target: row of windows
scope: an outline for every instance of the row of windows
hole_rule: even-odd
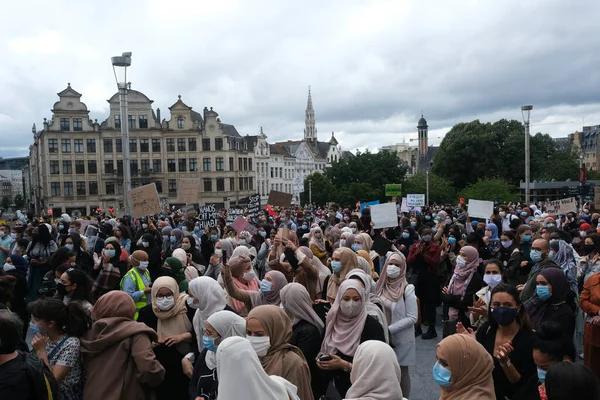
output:
[[[75,186],[76,190],[76,194],[79,196],[83,196],[87,194],[92,195],[98,195],[98,181],[77,181]],[[62,188],[64,196],[74,196],[73,188],[74,190],[73,182],[63,182]],[[50,187],[50,192],[51,196],[61,196],[61,182],[51,182]]]
[[[197,142],[196,138],[177,138],[177,142],[174,138],[166,138],[166,148],[167,152],[183,152],[188,151],[192,152],[198,150]],[[84,139],[75,139],[65,138],[61,140],[60,149],[62,153],[84,153]],[[161,152],[162,138],[139,138],[139,152],[146,153],[152,149],[152,153]],[[224,143],[223,138],[214,138],[214,148],[211,142],[211,138],[205,138],[201,140],[202,151],[220,150],[224,150]],[[117,152],[122,152],[122,139],[117,139],[107,138],[103,140],[104,153],[112,153],[114,148]],[[51,137],[48,141],[48,153],[59,153],[59,140]],[[87,153],[96,153],[96,139],[86,139]],[[138,152],[138,138],[131,138],[129,141],[130,152]],[[239,143],[236,143],[236,149],[239,150]],[[247,149],[247,145],[244,141],[244,149]],[[230,150],[232,149],[230,144]]]

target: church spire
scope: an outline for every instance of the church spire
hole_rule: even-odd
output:
[[[305,113],[305,121],[304,140],[311,143],[316,143],[317,139],[317,131],[315,125],[314,109],[313,108],[311,92],[311,88],[309,85],[308,92],[308,96],[307,105]]]

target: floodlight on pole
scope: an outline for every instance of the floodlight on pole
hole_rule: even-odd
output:
[[[525,129],[525,200],[526,206],[530,206],[530,148],[529,144],[530,138],[530,114],[533,107],[532,105],[525,105],[521,107],[521,108]]]

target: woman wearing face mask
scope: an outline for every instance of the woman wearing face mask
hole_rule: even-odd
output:
[[[594,234],[585,237],[583,248],[583,252],[584,256],[579,261],[580,267],[583,273],[583,283],[585,284],[590,277],[600,271],[600,234]]]
[[[157,242],[155,236],[149,233],[146,233],[141,236],[140,240],[140,244],[137,249],[145,251],[148,255],[149,266],[148,270],[153,281],[162,275],[161,269],[162,265],[161,249]]]
[[[200,251],[196,247],[196,243],[194,237],[191,235],[187,235],[182,239],[182,243],[181,248],[188,254],[191,259],[191,263],[193,267],[197,269],[200,273],[204,273],[206,266],[206,262]]]
[[[407,257],[408,257],[410,247],[418,240],[418,236],[415,231],[413,227],[409,224],[408,226],[404,226],[402,232],[397,240],[397,246],[400,251]]]
[[[230,337],[246,337],[246,320],[231,311],[218,311],[210,316],[207,320],[205,324],[203,335],[204,350],[200,353],[197,361],[195,362],[192,376],[189,382],[189,399],[217,399],[218,395],[218,380],[217,362],[216,353],[221,343],[226,339]]]
[[[186,278],[183,267],[179,259],[175,257],[170,257],[165,260],[162,269],[161,276],[168,276],[172,278],[177,282],[179,289],[179,293],[183,293],[187,292],[189,286],[189,282]]]
[[[31,315],[30,329],[35,335],[31,343],[35,356],[46,364],[51,371],[59,386],[59,399],[83,399],[83,392],[84,375],[80,355],[80,337],[84,335],[91,325],[91,319],[88,312],[82,308],[79,304],[74,302],[67,305],[56,299],[45,299],[32,302],[28,306],[28,310]]]
[[[333,381],[338,392],[343,398],[351,385],[350,380],[353,358],[360,343],[369,340],[385,341],[384,331],[380,323],[366,312],[366,294],[362,285],[355,280],[351,279],[345,281],[341,284],[336,298],[327,314],[325,336],[321,349],[321,353],[317,360],[318,367],[327,372],[327,381]]]
[[[161,245],[162,249],[161,253],[163,258],[167,257],[167,254],[171,255],[170,248],[170,235],[173,229],[170,225],[166,225],[168,226],[164,226],[161,230],[161,237],[162,241]]]
[[[260,305],[272,304],[280,306],[280,292],[288,282],[284,275],[278,271],[271,271],[267,273],[259,285],[259,291],[241,289],[233,282],[232,275],[233,270],[240,271],[245,271],[242,275],[244,280],[254,280],[256,276],[251,266],[249,257],[231,257],[229,264],[223,267],[222,276],[229,298],[240,302],[244,305],[243,314],[248,315],[250,310]]]
[[[492,292],[489,311],[490,320],[479,328],[475,335],[472,329],[467,330],[458,323],[457,332],[476,337],[477,341],[483,345],[489,354],[493,356],[494,362],[493,379],[496,398],[501,399],[506,397],[510,398],[523,382],[536,374],[536,367],[533,361],[532,353],[533,333],[530,327],[529,318],[523,306],[520,301],[519,294],[514,287],[499,283]]]
[[[256,261],[256,268],[259,274],[259,278],[263,276],[266,272],[267,262],[267,258],[271,241],[267,237],[267,232],[264,227],[260,227],[253,237],[253,241],[255,250],[257,254]]]
[[[465,327],[470,325],[468,308],[473,306],[473,296],[483,287],[483,279],[477,270],[479,266],[479,255],[476,249],[470,246],[464,246],[460,251],[459,256],[456,261],[456,267],[448,285],[442,289],[442,299],[445,304],[449,306],[449,321],[444,330],[444,336],[455,333],[454,328],[458,322],[462,323]]]
[[[169,244],[167,249],[166,256],[171,256],[174,250],[180,248],[183,242],[183,240],[184,236],[182,231],[178,228],[171,230],[170,235],[168,239],[169,240]]]
[[[488,311],[492,292],[495,287],[503,282],[503,275],[500,260],[488,260],[485,265],[485,272],[483,279],[485,286],[475,294],[477,301],[472,305],[474,306],[468,308],[470,312],[469,318],[471,327],[476,330],[489,320]]]
[[[433,379],[441,388],[440,400],[461,400],[472,399],[476,400],[499,399],[504,399],[504,397],[495,397],[494,392],[494,380],[491,374],[494,364],[491,357],[479,343],[466,335],[454,334],[442,340],[436,347],[436,354],[437,360],[433,368]]]
[[[448,237],[444,236],[441,242],[440,263],[440,267],[438,271],[438,277],[441,287],[445,286],[449,281],[456,266],[456,259],[458,258],[461,248],[459,241],[460,236],[457,232],[458,228],[454,227],[449,232]],[[447,320],[447,310],[444,308],[444,319]]]
[[[411,382],[409,372],[409,366],[415,365],[415,342],[414,327],[418,318],[418,309],[414,286],[409,284],[406,279],[406,260],[402,254],[393,254],[386,260],[381,277],[377,283],[377,293],[383,304],[389,326],[390,337],[393,344],[398,363],[400,365],[402,378],[401,383],[402,393],[405,397],[410,395]]]
[[[157,359],[167,372],[165,379],[156,389],[156,399],[184,399],[187,395],[188,379],[183,372],[181,360],[183,356],[191,352],[195,347],[192,323],[195,310],[187,307],[186,302],[188,295],[184,293],[179,293],[178,285],[172,277],[160,277],[153,283],[151,294],[151,303],[140,310],[138,321],[157,331],[158,338],[152,345]]]
[[[260,284],[252,267],[250,259],[246,257],[231,257],[226,269],[225,266],[221,265],[221,272],[220,276],[227,291],[229,293],[228,302],[234,310],[237,313],[242,316],[246,316],[248,312],[247,305],[244,301],[237,300],[231,293],[237,292],[234,289],[227,286],[229,282],[240,291],[260,293]],[[225,277],[225,270],[227,270],[229,277]]]
[[[492,223],[485,225],[484,235],[483,239],[489,253],[492,258],[497,256],[501,246],[500,239],[498,236],[498,229],[496,225]]]
[[[184,274],[185,278],[188,282],[200,276],[198,269],[192,265],[191,256],[187,253],[181,248],[174,250],[171,257],[177,258],[181,263],[181,269]],[[175,279],[178,280],[178,278]]]
[[[504,231],[501,236],[501,248],[499,254],[499,259],[502,263],[503,269],[503,276],[506,283],[513,286],[521,285],[521,281],[526,280],[527,276],[522,271],[521,263],[523,260],[522,252],[520,251],[519,244],[515,235],[512,231]]]
[[[600,376],[600,273],[593,273],[585,282],[583,286],[583,290],[579,299],[579,304],[581,308],[585,313],[584,336],[583,335],[584,349],[584,364],[593,371],[596,376]]]
[[[569,283],[562,270],[555,268],[545,268],[536,278],[536,295],[525,303],[525,308],[529,315],[531,323],[532,329],[536,331],[540,330],[542,323],[546,321],[555,321],[559,322],[566,335],[572,337],[575,329],[575,312],[576,306],[573,301],[574,297],[570,291]]]
[[[30,267],[28,282],[29,286],[28,291],[28,300],[32,301],[36,299],[41,285],[44,274],[48,272],[50,260],[53,254],[58,248],[56,243],[52,238],[48,224],[41,224],[33,230],[32,239],[27,247],[26,252],[29,261]]]
[[[92,310],[92,317],[94,321],[91,328],[81,340],[81,351],[87,375],[87,380],[84,391],[84,399],[89,400],[97,400],[125,398],[130,399],[150,399],[155,398],[153,388],[161,383],[165,376],[165,369],[156,359],[151,343],[157,340],[157,332],[144,324],[133,321],[135,306],[132,298],[123,292],[115,290],[103,295],[95,304]]]
[[[369,234],[365,233],[361,233],[355,236],[354,244],[351,249],[357,252],[362,249],[367,252],[374,266],[374,272],[379,274],[380,266],[379,254],[376,251],[372,250],[373,240]]]
[[[74,268],[68,268],[61,276],[57,286],[56,298],[62,301],[66,305],[72,302],[78,302],[80,306],[81,306],[89,311],[92,307],[91,284],[90,278],[82,271]]]
[[[129,228],[121,224],[114,230],[114,234],[118,241],[121,246],[121,248],[125,250],[129,253],[131,252],[131,240],[132,236]]]
[[[324,324],[312,307],[312,302],[308,293],[305,287],[297,283],[290,283],[283,288],[281,292],[281,307],[292,320],[292,334],[289,343],[294,346],[298,347],[302,352],[309,366],[312,379],[311,384],[313,395],[315,399],[319,399],[326,389],[322,384],[322,380],[317,379],[320,374],[316,364],[316,358],[319,352],[321,346],[324,329]]]
[[[507,270],[507,281],[514,281],[515,278],[510,278],[514,276],[520,284],[526,283],[531,269],[535,263],[532,262],[530,254],[533,241],[531,228],[526,225],[522,225],[518,228],[515,240],[519,243],[518,247],[521,259],[518,267],[511,264],[510,269],[510,275]],[[513,272],[516,267],[517,269]]]
[[[94,261],[92,256],[83,248],[85,245],[82,241],[81,236],[77,233],[71,233],[65,238],[64,246],[77,256],[75,261],[79,269],[83,270],[86,274],[92,275],[93,271]]]
[[[357,257],[354,251],[348,248],[339,248],[332,253],[331,267],[333,274],[327,278],[325,283],[327,290],[324,291],[325,299],[331,303],[333,303],[337,296],[340,285],[346,278],[347,273],[353,269],[357,268],[358,264]]]
[[[309,248],[318,259],[323,263],[327,262],[328,255],[327,244],[323,235],[323,233],[320,227],[315,227],[310,230],[310,237]]]
[[[95,265],[94,268],[100,271],[97,278],[94,282],[92,289],[92,294],[95,299],[97,299],[110,291],[120,289],[120,285],[121,277],[127,273],[127,268],[126,263],[120,260],[121,250],[120,245],[115,241],[106,242],[101,256],[94,254]]]
[[[297,387],[298,398],[313,400],[310,371],[302,353],[298,348],[290,344],[292,333],[292,325],[290,319],[281,308],[273,305],[263,305],[255,308],[248,314],[246,330],[247,334],[246,338],[256,352],[266,373],[282,377]]]

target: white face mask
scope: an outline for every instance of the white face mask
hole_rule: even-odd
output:
[[[502,281],[502,277],[500,274],[494,275],[490,275],[486,274],[483,278],[484,282],[493,289],[495,287]]]
[[[170,296],[158,297],[156,299],[156,304],[159,309],[163,311],[165,311],[169,310],[174,307],[175,303],[175,299],[171,294]]]
[[[143,241],[142,244],[142,245],[144,248],[148,248],[150,245],[150,243],[148,242]]]
[[[222,249],[220,249],[216,248],[214,252],[215,254],[216,255],[220,257],[222,254]]]
[[[13,270],[17,269],[16,268],[14,265],[7,263],[5,263],[3,267],[3,271],[6,272]]]
[[[199,304],[198,304],[194,302],[194,298],[190,297],[189,296],[186,300],[187,305],[191,308],[195,309],[199,309]]]
[[[246,338],[250,343],[252,347],[260,358],[267,354],[270,347],[271,347],[270,340],[269,336],[264,336],[260,337],[256,336],[246,336]]]
[[[140,266],[139,264],[138,268],[144,270],[148,268],[149,264],[149,262],[147,261],[140,261]]]
[[[242,276],[244,280],[249,281],[253,280],[256,276],[256,275],[254,271],[255,270],[251,270],[246,272]]]
[[[461,267],[465,266],[467,262],[463,257],[459,255],[456,260],[456,265]]]
[[[362,309],[362,304],[359,300],[359,302],[355,302],[351,300],[349,301],[343,301],[343,299],[340,303],[340,309],[342,314],[346,317],[350,318],[355,317],[360,314],[360,313]]]
[[[387,276],[390,278],[394,279],[399,277],[401,272],[401,268],[400,267],[395,265],[389,264],[387,267]]]
[[[147,229],[148,228],[148,224],[142,224],[142,228],[145,229]]]
[[[346,245],[346,239],[340,239],[340,245],[341,247],[345,247]]]

